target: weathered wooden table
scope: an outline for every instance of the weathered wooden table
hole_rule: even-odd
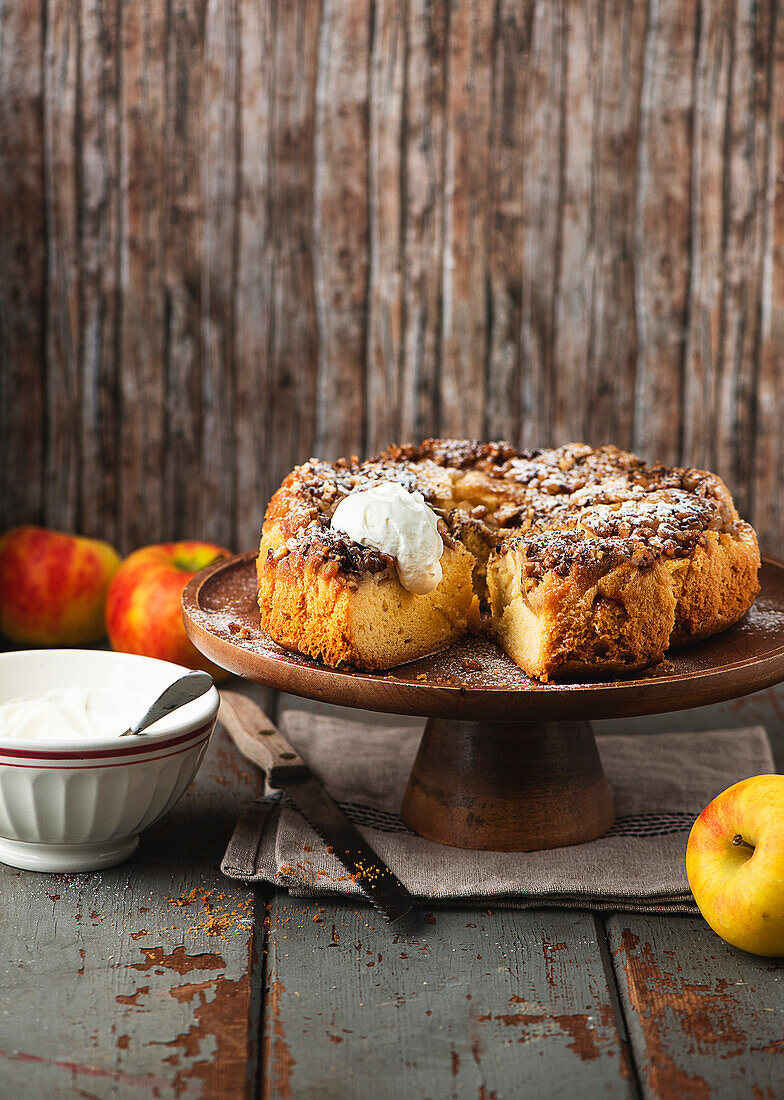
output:
[[[722,943],[700,919],[575,911],[448,908],[425,910],[390,928],[366,905],[292,900],[282,893],[252,889],[222,878],[217,867],[241,806],[259,792],[260,780],[219,729],[197,781],[176,809],[147,835],[133,861],[106,872],[78,875],[40,875],[0,866],[2,987],[0,991],[0,1096],[229,1097],[258,1094],[276,1098],[533,1098],[601,1096],[775,1098],[784,1094],[784,962],[753,958]],[[723,727],[763,722],[770,732],[780,770],[784,765],[784,685],[734,702],[680,714],[595,724],[600,732]],[[243,684],[263,706],[278,711],[310,704]],[[367,714],[368,723],[388,721],[381,715]]]

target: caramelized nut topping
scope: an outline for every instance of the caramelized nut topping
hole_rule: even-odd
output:
[[[550,569],[563,577],[575,565],[626,560],[644,570],[657,560],[688,556],[709,531],[730,531],[738,517],[728,492],[719,478],[704,471],[645,464],[640,458],[613,446],[593,448],[585,444],[569,444],[560,448],[520,451],[505,442],[428,439],[418,446],[393,446],[372,461],[360,462],[355,455],[330,464],[314,458],[293,471],[282,487],[283,500],[277,515],[288,542],[271,556],[280,562],[294,550],[314,564],[332,562],[346,577],[382,573],[392,565],[391,557],[355,543],[330,527],[332,514],[343,497],[381,480],[395,481],[409,491],[420,491],[439,517],[439,527],[447,545],[481,538],[489,548],[504,535],[504,546],[525,542],[527,576],[537,579]],[[456,490],[467,477],[461,494]]]
[[[698,497],[684,490],[671,489],[652,492],[641,499],[625,502],[619,505],[602,504],[586,509],[579,514],[579,526],[596,536],[629,538],[633,536],[652,548],[661,550],[668,557],[689,556],[697,542],[707,530],[722,530],[723,523],[717,502]]]
[[[567,577],[575,567],[587,567],[594,565],[609,567],[625,563],[630,563],[643,571],[651,568],[660,556],[638,539],[604,538],[591,538],[578,531],[564,531],[548,535],[524,536],[506,543],[507,547],[522,548],[525,553],[524,572],[527,577],[539,580],[549,571],[561,577]]]

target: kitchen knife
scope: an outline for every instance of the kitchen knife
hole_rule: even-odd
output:
[[[346,869],[371,903],[391,922],[405,915],[413,906],[412,896],[373,851],[317,779],[313,776],[305,762],[262,710],[248,698],[235,692],[222,689],[219,717],[239,751],[248,759],[266,772],[268,785],[284,790],[302,815]]]

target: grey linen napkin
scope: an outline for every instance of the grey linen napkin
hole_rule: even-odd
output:
[[[380,726],[290,710],[280,724],[308,764],[381,858],[416,897],[426,903],[458,901],[471,906],[492,902],[523,908],[539,906],[665,912],[697,912],[685,876],[684,855],[688,832],[696,816],[716,794],[740,779],[775,770],[768,740],[763,727],[699,732],[597,737],[598,747],[613,797],[617,821],[604,837],[585,844],[531,853],[481,852],[444,846],[419,837],[404,827],[398,812],[421,734],[417,729]],[[296,810],[275,795],[249,805],[240,818],[221,865],[225,875],[250,882],[264,881],[289,890],[293,896],[360,895],[359,887]]]

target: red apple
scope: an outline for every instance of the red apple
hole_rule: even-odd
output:
[[[120,564],[120,557],[108,543],[34,526],[20,526],[5,533],[0,540],[0,630],[15,643],[42,646],[73,646],[97,641],[105,635],[104,608],[108,586]]]
[[[700,911],[714,931],[732,945],[761,956],[784,956],[784,775],[771,774],[755,776],[735,784],[717,796],[698,817],[689,836],[686,858],[688,880]]]
[[[216,544],[194,541],[180,541],[149,546],[132,553],[121,565],[110,586],[106,606],[106,626],[114,650],[164,659],[193,669],[204,669],[217,679],[229,674],[208,661],[195,647],[186,634],[182,620],[181,599],[185,585],[195,573],[213,562],[230,556],[230,551]]]

